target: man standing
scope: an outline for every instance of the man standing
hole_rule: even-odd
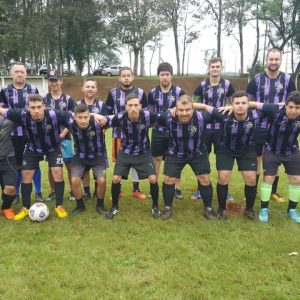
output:
[[[26,83],[26,77],[27,75],[25,65],[21,62],[15,62],[12,66],[10,72],[12,79],[12,83],[2,89],[0,93],[0,106],[7,108],[14,109],[23,109],[27,107],[28,95],[38,93],[38,89],[34,86]],[[15,150],[16,161],[18,170],[18,175],[16,187],[16,201],[18,201],[19,190],[22,178],[22,174],[21,170],[22,166],[23,155],[26,143],[26,138],[21,125],[13,131],[11,136],[13,145]],[[33,180],[35,185],[35,197],[36,201],[43,201],[41,190],[41,172],[38,164],[34,174]]]
[[[43,98],[37,94],[32,94],[28,96],[28,110],[12,109],[8,109],[0,108],[0,115],[1,115],[21,126],[28,140],[24,154],[22,169],[22,180],[21,189],[23,206],[19,213],[15,216],[15,220],[20,220],[28,216],[30,205],[30,199],[32,188],[32,180],[34,172],[40,160],[42,160],[44,155],[47,157],[49,165],[51,169],[54,181],[56,205],[55,211],[59,218],[63,218],[67,217],[67,213],[63,207],[64,186],[63,173],[62,169],[63,165],[63,160],[60,148],[60,126],[69,127],[70,113],[53,110],[45,110],[45,106]]]
[[[280,68],[282,60],[282,54],[279,48],[273,48],[268,51],[266,59],[266,69],[264,73],[255,75],[249,83],[247,89],[250,102],[252,100],[262,103],[274,103],[285,102],[288,94],[291,92],[296,90],[295,83],[289,74],[281,72]],[[268,126],[267,119],[263,119],[256,130],[256,136],[255,140],[258,145],[257,150],[258,163],[257,182],[259,178],[261,159],[264,143],[265,145]],[[279,176],[276,176],[272,188],[271,199],[280,203],[285,201],[277,192]]]
[[[235,91],[230,81],[225,79],[221,79],[222,67],[222,59],[218,57],[210,59],[208,69],[209,75],[209,79],[201,81],[194,92],[193,99],[194,103],[203,103],[210,106],[217,108],[225,106],[228,102]],[[219,144],[220,138],[220,122],[216,121],[212,123],[207,125],[203,133],[203,140],[209,155],[212,149],[212,144],[214,147],[214,152],[216,155],[216,150]],[[200,199],[201,195],[199,187],[199,180],[198,182],[198,190],[192,195],[191,199]],[[228,192],[227,196],[227,200],[233,200],[233,198]]]
[[[169,63],[165,62],[159,65],[157,70],[157,74],[159,78],[159,85],[151,90],[148,96],[149,109],[157,114],[161,114],[172,108],[176,106],[177,101],[180,96],[184,94],[183,89],[173,84],[172,83],[173,68]],[[169,143],[169,136],[166,127],[157,125],[153,129],[152,133],[151,146],[151,150],[155,166],[157,178],[159,177],[160,171],[160,166],[162,161],[165,154],[168,149]],[[176,178],[175,183],[175,198],[179,199],[183,199],[180,189],[180,178]]]
[[[134,93],[139,99],[143,109],[147,109],[148,105],[146,96],[145,92],[141,89],[133,86],[134,79],[134,75],[132,71],[129,67],[122,67],[119,72],[119,79],[120,87],[114,88],[108,94],[106,103],[107,109],[109,115],[116,114],[120,113],[125,111],[125,106],[126,98],[129,94]],[[117,159],[117,156],[121,146],[122,134],[122,130],[119,128],[113,128],[112,147],[112,160],[114,163]],[[145,200],[146,196],[140,192],[139,185],[139,179],[136,171],[133,167],[130,170],[133,181],[133,190],[132,195],[136,198],[140,200]]]
[[[60,74],[55,71],[51,71],[48,78],[49,93],[46,94],[44,98],[46,108],[59,110],[64,111],[73,112],[75,104],[74,100],[70,96],[63,93],[62,88],[63,81]],[[71,181],[71,163],[73,156],[73,147],[71,137],[69,133],[68,135],[66,129],[62,127],[60,136],[62,139],[61,143],[61,147],[64,163],[66,167],[67,171],[70,188],[70,200],[75,200],[72,194]],[[49,168],[48,175],[51,188],[51,192],[45,200],[46,201],[50,201],[55,197],[54,188],[54,183],[51,170]]]

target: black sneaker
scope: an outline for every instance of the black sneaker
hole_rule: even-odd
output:
[[[183,197],[180,189],[175,189],[175,194],[174,195],[175,199],[182,200],[183,200]]]
[[[160,217],[162,220],[166,220],[172,217],[172,207],[165,207],[165,208],[161,214]]]
[[[217,214],[217,218],[220,220],[227,220],[227,216],[226,209],[219,209],[218,213]]]
[[[49,202],[55,199],[55,193],[54,192],[50,192],[49,194],[45,199],[46,202]]]
[[[101,215],[105,215],[105,213],[106,211],[104,206],[96,206],[96,211]]]
[[[112,207],[109,212],[105,215],[106,219],[113,219],[115,215],[119,213],[119,212],[118,208],[114,207]]]
[[[83,195],[82,196],[84,201],[86,201],[90,199],[91,197],[91,193],[83,193]]]
[[[74,216],[85,211],[85,207],[76,207],[75,210],[74,208],[70,214],[72,216]]]
[[[35,201],[38,202],[44,202],[44,200],[41,193],[35,193]]]
[[[213,207],[205,207],[204,211],[203,213],[205,217],[209,220],[215,219],[215,214],[212,208]]]
[[[252,221],[256,220],[256,216],[254,210],[252,209],[245,209],[244,214],[245,216],[251,220],[254,220]]]
[[[160,213],[159,207],[158,206],[154,206],[152,209],[152,217],[156,219],[160,217],[161,214]]]

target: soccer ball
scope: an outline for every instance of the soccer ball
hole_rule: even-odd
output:
[[[29,216],[32,221],[39,222],[45,221],[49,215],[49,210],[46,204],[42,203],[36,203],[32,205],[29,210]]]

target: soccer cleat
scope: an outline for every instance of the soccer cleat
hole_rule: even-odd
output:
[[[262,222],[268,222],[269,216],[269,209],[267,208],[261,208],[259,214],[259,220]]]
[[[20,199],[19,195],[16,195],[12,203],[12,205],[16,205],[19,201]]]
[[[201,195],[200,190],[197,190],[191,197],[192,200],[200,200],[202,198]]]
[[[161,214],[160,217],[162,220],[166,220],[172,217],[172,207],[165,207],[165,208]]]
[[[254,210],[252,209],[245,209],[244,214],[245,216],[251,220],[254,220],[252,221],[256,220],[256,216]]]
[[[9,220],[14,219],[16,215],[13,209],[11,208],[7,208],[9,209],[4,209],[0,210],[0,212],[3,216],[4,215],[5,218]]]
[[[101,215],[105,215],[105,207],[103,206],[96,206],[96,211]]]
[[[76,200],[72,192],[71,192],[69,197],[69,201],[75,201]]]
[[[44,202],[44,200],[41,193],[35,193],[35,201],[38,202]]]
[[[227,220],[227,216],[226,209],[219,209],[218,213],[217,214],[217,218],[220,220]]]
[[[85,211],[85,207],[76,207],[75,210],[74,208],[70,214],[72,216],[74,216],[80,213]]]
[[[229,193],[227,193],[226,200],[227,201],[234,201],[234,197]]]
[[[283,197],[279,194],[277,193],[273,193],[275,194],[271,194],[271,200],[272,200],[278,203],[284,203],[285,201]]]
[[[29,214],[29,209],[25,208],[27,207],[22,207],[20,211],[17,214],[14,219],[15,220],[21,220],[28,216]]]
[[[106,219],[113,219],[119,212],[118,208],[114,207],[112,207],[109,212],[105,215]]]
[[[289,209],[288,212],[288,216],[297,223],[300,223],[300,217],[299,212],[295,209]]]
[[[65,218],[69,215],[68,214],[62,205],[60,205],[56,207],[55,210],[56,213],[59,218]]]
[[[142,194],[139,190],[134,191],[132,192],[132,196],[140,200],[144,200],[146,199],[146,195]]]
[[[160,217],[161,214],[160,213],[159,207],[158,206],[154,206],[152,209],[152,217],[156,219]]]
[[[54,192],[50,192],[49,194],[45,199],[46,202],[49,202],[55,199],[55,193]]]
[[[215,219],[215,214],[212,208],[213,207],[205,207],[205,208],[203,212],[204,216],[209,220]]]
[[[175,199],[182,200],[183,198],[182,194],[180,189],[175,189],[175,194],[174,195]]]

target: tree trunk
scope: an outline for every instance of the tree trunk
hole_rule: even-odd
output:
[[[139,50],[138,48],[133,48],[134,56],[134,64],[133,71],[135,76],[137,76],[138,66]]]
[[[180,64],[179,51],[178,38],[177,25],[174,24],[173,27],[174,38],[175,46],[176,57],[177,67],[177,75],[180,75]]]
[[[143,47],[140,52],[140,76],[145,76],[145,63],[144,59],[145,61],[144,51],[144,47]]]
[[[222,24],[222,0],[219,0],[219,5],[218,9],[219,11],[218,16],[219,16],[218,20],[217,31],[217,57],[221,57],[221,36]]]
[[[153,47],[151,56],[150,60],[149,69],[149,75],[152,76],[152,63],[153,57],[156,49],[157,48]]]
[[[260,50],[259,47],[260,33],[259,20],[257,16],[256,21],[256,48],[252,64],[250,72],[250,74],[249,74],[251,78],[254,76],[254,72],[256,64],[257,64],[259,51]],[[258,3],[257,1],[256,9],[258,10]]]
[[[242,20],[240,20],[239,25],[239,40],[240,56],[240,74],[243,75],[244,73],[244,61],[243,44],[243,27]]]

